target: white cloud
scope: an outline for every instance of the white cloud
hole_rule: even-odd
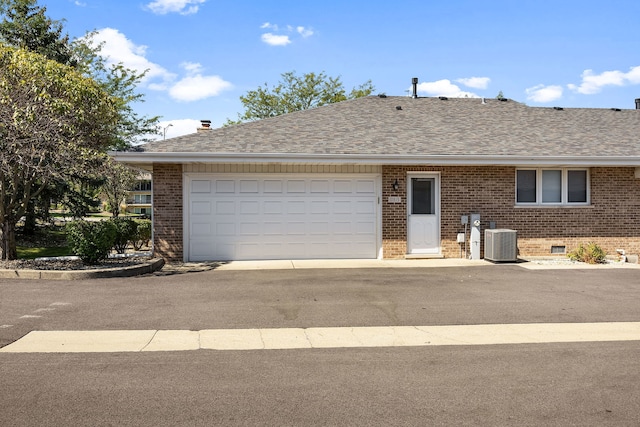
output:
[[[576,92],[587,95],[599,93],[605,86],[624,86],[628,84],[640,84],[640,66],[630,68],[628,72],[624,72],[615,70],[602,72],[601,74],[594,74],[592,70],[589,69],[584,71],[581,76],[582,78],[581,85],[569,84],[568,88]]]
[[[261,39],[263,42],[272,46],[285,46],[292,43],[291,35],[298,35],[303,38],[308,38],[315,34],[314,30],[310,27],[286,25],[282,30],[277,24],[273,24],[269,22],[265,22],[259,27],[262,29],[271,31],[262,34]]]
[[[298,26],[297,28],[296,26],[296,31],[304,38],[306,38],[311,36],[315,33],[314,32],[312,29],[303,27],[304,26]]]
[[[145,8],[149,10],[154,14],[163,15],[170,13],[178,13],[182,15],[196,14],[199,9],[199,5],[205,3],[207,0],[155,0],[145,5]]]
[[[193,62],[184,62],[180,65],[186,75],[176,82],[177,75],[168,71],[163,67],[150,61],[145,57],[147,48],[143,45],[136,45],[117,30],[109,28],[98,30],[93,40],[96,43],[103,43],[101,53],[107,60],[107,64],[114,64],[123,63],[125,67],[135,70],[140,73],[149,69],[142,82],[149,90],[167,91],[173,99],[186,102],[199,100],[218,95],[222,91],[234,86],[217,75],[203,75],[203,68],[201,64]]]
[[[635,66],[637,67],[632,67],[628,73],[626,73],[625,77],[627,81],[631,84],[640,84],[640,66]]]
[[[456,85],[447,79],[445,79],[432,82],[427,82],[419,83],[416,90],[420,93],[424,93],[430,96],[443,96],[455,98],[464,98],[462,97],[478,98],[479,96],[473,93],[463,91]]]
[[[169,95],[174,99],[178,101],[188,102],[201,100],[210,97],[219,95],[222,91],[230,89],[234,86],[231,83],[226,81],[219,76],[213,75],[208,76],[202,75],[203,67],[197,63],[186,62],[180,65],[187,71],[187,76],[174,84],[169,90]]]
[[[461,78],[456,80],[456,82],[460,83],[465,86],[477,89],[486,89],[491,79],[487,77],[471,77],[469,78]]]
[[[561,98],[563,94],[563,88],[558,85],[552,85],[546,86],[542,84],[526,89],[525,91],[527,95],[527,99],[534,102],[543,103],[549,102],[557,100]]]
[[[264,22],[266,23],[262,24],[260,28],[263,29],[268,29],[274,31],[278,31],[278,26],[274,24],[268,23],[270,22]]]
[[[291,43],[291,41],[288,35],[277,35],[270,33],[266,33],[261,36],[262,41],[272,46],[285,46]]]
[[[161,134],[152,136],[155,139],[163,139],[165,136],[165,129],[166,131],[166,138],[172,138],[184,135],[195,133],[202,123],[198,120],[190,119],[177,119],[173,120],[164,120],[159,122],[158,125]]]
[[[148,69],[148,71],[143,81],[151,86],[158,87],[162,83],[149,83],[151,80],[160,79],[164,82],[174,79],[175,75],[171,73],[161,66],[150,61],[145,57],[146,53],[147,47],[143,45],[137,45],[131,41],[123,34],[117,30],[112,28],[104,28],[97,31],[92,41],[97,44],[102,43],[101,53],[106,59],[108,64],[115,64],[122,63],[126,67],[141,73]]]
[[[199,63],[188,62],[184,62],[180,64],[183,69],[189,74],[196,74],[201,72],[203,68],[201,64]]]

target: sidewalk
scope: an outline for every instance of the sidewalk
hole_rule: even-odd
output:
[[[205,350],[269,350],[292,349],[382,347],[523,344],[574,342],[640,341],[640,322],[609,322],[605,323],[555,323],[431,326],[345,327],[321,328],[243,329],[224,329],[195,331],[181,330],[124,330],[102,331],[33,331],[17,341],[0,349],[0,353],[73,353],[96,352],[139,352]]]

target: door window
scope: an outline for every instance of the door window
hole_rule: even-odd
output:
[[[412,178],[411,183],[412,199],[411,214],[426,214],[430,215],[435,214],[435,192],[434,190],[435,178]]]

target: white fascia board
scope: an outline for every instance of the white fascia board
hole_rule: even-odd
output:
[[[615,166],[636,167],[640,166],[640,156],[615,156],[611,157],[593,156],[516,156],[506,155],[498,156],[438,155],[428,156],[406,155],[369,155],[331,154],[287,154],[277,153],[251,154],[233,153],[208,153],[128,152],[109,152],[116,161],[140,166],[156,163],[302,163],[329,164],[418,165],[487,166],[493,165],[514,166],[571,166],[582,167]]]

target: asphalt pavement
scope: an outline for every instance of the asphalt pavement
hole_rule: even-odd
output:
[[[481,345],[390,346],[271,349],[169,351],[85,353],[0,353],[0,425],[500,425],[640,425],[640,373],[640,340],[618,341],[612,335],[605,343],[590,339],[582,342],[489,343]],[[213,330],[322,330],[372,333],[373,338],[384,342],[386,330],[408,330],[415,326],[472,328],[482,325],[497,328],[519,325],[531,327],[614,325],[605,335],[619,332],[615,325],[636,325],[640,320],[640,269],[527,269],[517,265],[484,265],[464,267],[422,268],[386,268],[213,270],[195,273],[84,281],[0,280],[0,345],[7,347],[33,331],[167,331],[185,331],[190,336]]]

